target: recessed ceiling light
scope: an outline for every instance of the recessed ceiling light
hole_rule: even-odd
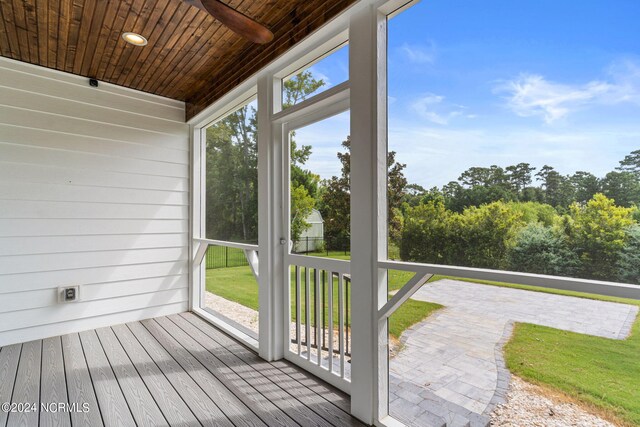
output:
[[[136,33],[130,32],[126,32],[122,34],[122,38],[127,42],[136,46],[143,46],[147,45],[148,42],[146,38]]]

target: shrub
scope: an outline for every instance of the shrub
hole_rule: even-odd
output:
[[[450,225],[452,216],[451,211],[447,210],[441,201],[430,201],[414,207],[408,207],[405,214],[404,225],[401,235],[399,245],[401,259],[421,262],[442,264],[450,261],[447,252],[452,246],[450,239],[451,235]]]
[[[576,255],[570,251],[566,239],[552,228],[539,223],[530,223],[518,233],[514,246],[509,253],[509,266],[510,270],[541,274],[560,275],[573,275],[579,262]]]
[[[620,254],[618,262],[618,279],[623,282],[629,283],[640,284],[640,225],[635,225],[628,228],[627,233],[627,241]]]
[[[552,226],[558,216],[556,209],[552,206],[547,204],[534,202],[528,201],[530,202],[509,202],[507,205],[512,209],[522,214],[522,219],[526,224],[539,222],[546,226]]]
[[[581,263],[581,277],[606,280],[614,280],[618,275],[617,266],[620,254],[625,246],[627,238],[627,230],[634,222],[633,218],[634,208],[627,208],[616,206],[614,201],[601,194],[596,194],[586,205],[582,206],[575,203],[570,207],[570,214],[571,220],[566,222],[566,228],[572,250],[579,255]]]
[[[464,266],[497,269],[505,269],[507,265],[507,256],[518,230],[526,224],[522,220],[522,213],[502,202],[495,202],[490,204],[465,209],[458,222],[460,226],[459,233],[461,240],[458,244],[459,248],[464,251]]]
[[[455,213],[445,208],[441,201],[432,201],[413,207],[409,207],[406,212],[404,226],[400,241],[400,259],[421,262],[498,269],[506,267],[506,256],[518,229],[523,226],[522,214],[503,202],[496,202],[478,207],[467,208],[461,213]]]

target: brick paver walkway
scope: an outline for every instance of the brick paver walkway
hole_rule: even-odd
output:
[[[623,340],[629,333],[638,311],[636,306],[470,283],[452,280],[441,280],[424,286],[412,298],[437,303],[447,307],[406,331],[402,337],[405,347],[390,363],[390,413],[407,424],[423,426],[483,426],[488,424],[488,416],[495,406],[504,399],[510,377],[502,358],[502,346],[508,340],[514,322],[526,322],[586,334]]]

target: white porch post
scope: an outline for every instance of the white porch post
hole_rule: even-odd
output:
[[[203,282],[204,272],[204,266],[200,264],[195,264],[194,259],[201,246],[192,239],[195,238],[204,238],[206,233],[205,224],[206,213],[205,208],[205,193],[204,188],[206,180],[206,171],[204,167],[204,162],[206,150],[206,139],[204,136],[205,132],[202,128],[190,126],[191,142],[191,169],[190,214],[190,251],[189,255],[190,277],[190,309],[192,310],[201,308],[204,290],[204,286],[193,286]]]
[[[283,197],[282,174],[283,169],[282,138],[275,138],[272,117],[274,109],[274,96],[275,86],[273,77],[268,73],[258,79],[258,176],[259,242],[259,355],[269,361],[283,358],[284,341],[283,328],[285,311],[283,302],[284,294],[283,250],[280,241],[282,237]]]
[[[350,26],[351,145],[351,237],[352,305],[352,375],[351,395],[353,415],[370,424],[385,416],[387,412],[387,322],[378,325],[378,309],[387,301],[386,272],[379,272],[377,260],[387,258],[386,157],[387,152],[386,109],[386,17],[372,4],[352,16]]]

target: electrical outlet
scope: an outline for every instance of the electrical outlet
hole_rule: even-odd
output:
[[[58,299],[60,303],[65,303],[78,301],[80,296],[79,293],[79,286],[67,286],[63,287],[58,287]]]

